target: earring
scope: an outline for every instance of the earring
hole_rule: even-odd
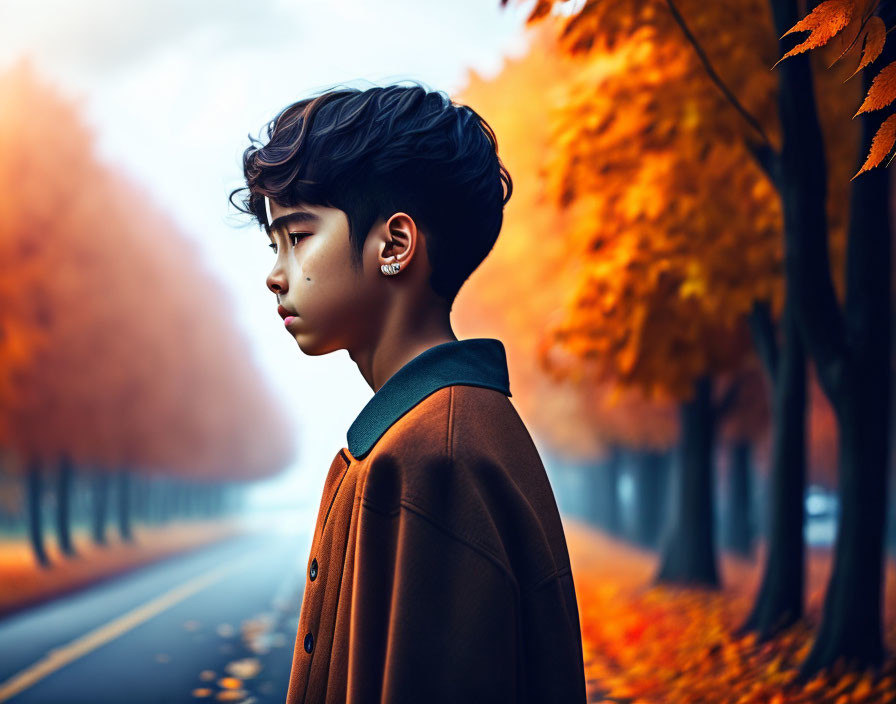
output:
[[[381,265],[381,271],[386,275],[393,275],[399,272],[400,265],[399,261],[394,263]]]

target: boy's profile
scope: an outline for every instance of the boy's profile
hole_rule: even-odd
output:
[[[498,157],[495,133],[476,112],[420,85],[334,89],[286,107],[268,126],[266,145],[254,140],[242,156],[247,187],[231,193],[231,202],[263,224],[276,258],[266,284],[276,295],[284,325],[304,353],[317,356],[345,348],[375,393],[348,429],[346,446],[335,455],[326,479],[310,550],[287,699],[287,703],[434,702],[585,702],[585,681],[579,616],[566,542],[554,496],[533,441],[512,404],[504,345],[495,338],[456,339],[448,316],[457,292],[494,246],[512,188],[511,177]]]

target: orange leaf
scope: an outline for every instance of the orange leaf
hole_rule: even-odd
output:
[[[780,38],[797,31],[809,31],[810,35],[805,41],[793,48],[781,57],[775,65],[787,57],[815,48],[822,46],[849,24],[852,16],[853,8],[853,0],[827,0],[821,3],[809,14],[783,34]]]
[[[838,36],[841,53],[826,67],[829,69],[853,49],[857,44],[861,46],[864,42],[868,29],[868,21],[859,14],[854,15],[846,29],[841,32]],[[854,31],[849,29],[854,26]]]
[[[853,77],[862,69],[874,61],[880,54],[884,45],[886,37],[886,28],[882,19],[878,16],[872,16],[867,24],[864,39],[863,38],[864,46],[860,62],[855,71],[846,80]]]
[[[860,107],[853,117],[861,113],[879,109],[889,105],[896,97],[896,60],[883,68],[875,77],[865,99]]]
[[[891,150],[896,140],[896,114],[889,117],[883,122],[873,138],[869,154],[865,162],[859,171],[853,176],[851,180],[855,178],[860,174],[878,165]]]

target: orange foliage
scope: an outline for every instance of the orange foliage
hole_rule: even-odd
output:
[[[548,116],[562,105],[557,76],[571,76],[582,70],[578,61],[563,56],[557,49],[556,27],[547,25],[531,30],[529,52],[521,59],[507,60],[498,76],[488,80],[471,71],[465,87],[453,98],[474,106],[497,132],[501,157],[514,178],[514,193],[505,210],[502,232],[492,252],[463,287],[453,309],[457,330],[467,336],[496,335],[504,341],[508,356],[514,402],[532,430],[561,455],[583,459],[601,455],[610,441],[667,448],[677,435],[677,417],[669,404],[648,404],[635,394],[614,394],[611,385],[583,376],[565,381],[550,379],[538,365],[538,347],[544,328],[562,314],[562,305],[582,263],[577,247],[568,235],[570,224],[577,216],[572,209],[561,208],[543,198],[539,175],[555,147],[550,139]]]
[[[780,310],[782,291],[781,212],[776,192],[745,146],[751,130],[714,84],[669,13],[650,2],[636,12],[641,23],[629,36],[601,27],[586,58],[586,68],[566,84],[562,110],[555,115],[554,133],[558,146],[548,172],[548,189],[558,203],[587,203],[585,216],[573,224],[571,235],[587,260],[564,321],[551,331],[548,338],[599,369],[602,374],[657,398],[687,399],[696,379],[704,373],[724,373],[740,366],[750,345],[742,319],[756,300],[769,300],[775,312]],[[728,84],[774,139],[778,135],[774,119],[775,79],[763,67],[763,54],[771,52],[768,16],[759,1],[746,0],[733,6],[693,2],[681,9],[695,27],[718,27],[706,49]],[[559,373],[567,373],[546,353],[544,362]],[[752,17],[752,21],[736,22],[737,17]]]
[[[815,7],[809,15],[789,29],[782,37],[797,31],[807,31],[811,32],[807,39],[786,53],[779,61],[790,56],[824,45],[850,23],[855,7],[855,0],[828,0]]]
[[[883,122],[878,130],[873,137],[870,149],[869,154],[860,171],[865,171],[879,164],[892,150],[893,145],[896,140],[896,114],[890,116]]]
[[[874,78],[865,99],[856,114],[880,109],[890,104],[896,97],[896,61],[884,67]]]
[[[39,81],[24,61],[0,78],[0,330],[0,443],[24,457],[56,460],[64,451],[77,462],[110,469],[127,465],[143,471],[205,477],[210,479],[263,477],[282,469],[295,450],[286,420],[252,364],[250,353],[227,312],[234,307],[222,287],[199,268],[198,250],[138,186],[95,158],[91,136],[72,106]]]
[[[884,44],[887,31],[883,20],[878,16],[872,16],[868,21],[864,33],[862,34],[863,40],[862,54],[858,65],[856,69],[850,77],[854,75],[860,70],[869,65],[881,54]],[[854,45],[855,39],[848,46],[846,52]],[[838,58],[842,58],[846,54],[845,50]],[[856,39],[860,36],[857,34]]]
[[[783,55],[777,63],[795,54],[808,50],[823,47],[835,36],[840,38],[841,51],[831,64],[831,66],[850,54],[855,54],[854,47],[861,47],[861,53],[854,71],[850,74],[851,78],[874,62],[880,56],[889,31],[880,17],[874,14],[879,4],[879,0],[825,0],[787,31],[784,36],[796,31],[810,31],[810,36],[806,40]],[[874,78],[864,100],[853,117],[865,112],[881,109],[891,104],[896,98],[896,62],[892,62],[880,70]],[[873,138],[869,153],[863,165],[850,180],[854,179],[860,174],[880,164],[893,148],[895,124],[892,116],[882,123]]]
[[[756,300],[768,301],[778,315],[783,295],[781,198],[750,153],[757,133],[716,85],[664,1],[633,3],[629,0],[587,0],[575,15],[557,20],[561,48],[581,59],[581,68],[569,73],[552,98],[552,131],[555,147],[543,169],[551,199],[571,213],[569,234],[584,259],[573,294],[566,301],[564,318],[547,329],[542,361],[558,375],[575,374],[578,367],[592,367],[599,376],[639,388],[654,398],[686,398],[696,376],[739,368],[749,344],[742,321]],[[767,2],[760,0],[714,3],[685,0],[676,3],[714,70],[758,124],[773,150],[779,146],[776,76],[768,70],[778,49]],[[831,162],[829,211],[834,282],[842,296],[844,238],[848,198],[844,174],[851,168],[858,131],[842,128],[852,110],[849,93],[832,89],[837,76],[830,74],[818,80],[819,112]],[[543,2],[533,16],[545,18],[551,2]],[[572,352],[574,363],[560,363],[554,357]]]

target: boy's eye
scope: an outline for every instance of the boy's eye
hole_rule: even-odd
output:
[[[303,236],[310,236],[311,233],[304,232],[302,233],[295,233],[291,232],[287,234],[293,246],[297,243],[299,238]],[[275,253],[277,252],[277,247],[276,243],[271,243],[267,246]]]

